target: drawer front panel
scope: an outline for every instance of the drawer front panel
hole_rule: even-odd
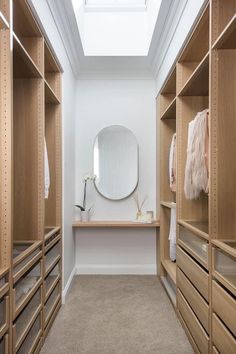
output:
[[[190,332],[198,348],[201,353],[202,354],[208,354],[209,352],[209,339],[200,323],[194,314],[194,313],[183,296],[179,290],[177,290],[177,303],[178,309]]]
[[[213,309],[217,314],[223,321],[236,337],[236,300],[221,287],[217,282],[213,281],[212,296],[212,303]]]
[[[198,264],[179,247],[177,247],[177,264],[181,269],[183,272],[191,281],[197,289],[206,300],[209,301],[209,276]]]
[[[188,302],[194,312],[206,331],[209,333],[209,306],[203,298],[196,290],[189,280],[186,277],[182,271],[177,267],[177,284],[179,288]]]
[[[0,354],[9,354],[9,337],[7,333],[5,336],[0,339]]]
[[[197,235],[196,235],[189,230],[184,227],[180,225],[179,226],[179,240],[178,240],[182,247],[184,248],[206,268],[208,269],[208,241]]]
[[[221,354],[235,354],[236,352],[236,341],[235,339],[221,321],[214,313],[213,316],[213,321],[212,325],[213,329],[212,333],[213,339],[213,344],[217,347]]]
[[[1,299],[0,300],[0,336],[1,336],[5,333],[9,326],[9,315],[10,307],[9,300],[9,296],[5,296]]]
[[[236,258],[233,257],[216,247],[213,247],[213,275],[231,292],[236,296]]]

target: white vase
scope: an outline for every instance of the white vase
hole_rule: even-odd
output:
[[[90,211],[88,210],[84,210],[86,211],[81,211],[81,221],[84,222],[88,222],[90,218]]]

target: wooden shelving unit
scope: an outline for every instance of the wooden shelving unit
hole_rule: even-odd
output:
[[[161,243],[160,247],[162,266],[160,276],[170,277],[176,285],[177,291],[176,311],[183,326],[196,353],[214,353],[232,354],[236,352],[236,329],[235,325],[236,301],[236,207],[235,199],[236,189],[236,165],[230,162],[234,160],[236,128],[236,106],[235,95],[236,73],[236,0],[211,0],[203,12],[184,49],[177,60],[176,65],[160,92],[158,99],[158,120],[160,124],[161,143],[160,170],[161,199],[160,206]],[[184,190],[184,178],[186,159],[188,124],[198,112],[209,107],[210,129],[210,169],[209,173],[210,187],[209,194],[202,193],[197,200],[186,200]],[[167,176],[168,164],[168,154],[171,135],[177,127],[177,183],[176,200],[170,190]],[[167,237],[169,229],[169,216],[173,201],[176,201],[177,219],[177,265],[173,266],[168,258],[168,248]],[[176,78],[176,98],[174,90],[169,90],[173,85],[173,78]],[[166,118],[173,118],[176,111],[175,122]],[[168,286],[165,278],[164,287]]]
[[[16,353],[38,353],[61,304],[61,264],[62,260],[61,239],[61,111],[60,98],[62,69],[51,52],[26,0],[0,0],[0,79],[1,83],[0,122],[0,196],[0,310],[3,321],[0,325],[0,352],[5,354]],[[47,146],[51,186],[48,199],[44,199],[44,175],[45,141]],[[10,14],[11,7],[13,15],[12,24]],[[48,312],[48,303],[53,304]],[[9,50],[12,41],[13,51]],[[54,255],[51,260],[48,255]]]

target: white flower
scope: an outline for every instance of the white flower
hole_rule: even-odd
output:
[[[86,174],[85,174],[83,178],[84,182],[86,182],[90,180],[92,181],[96,179],[96,175],[95,175],[91,173],[89,174],[90,173]]]

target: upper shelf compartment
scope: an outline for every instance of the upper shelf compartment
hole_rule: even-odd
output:
[[[18,41],[28,54],[34,64],[38,70],[42,75],[43,71],[44,62],[43,57],[43,45],[44,41],[42,35],[26,0],[13,0],[13,12],[14,16],[13,21],[13,30],[15,35],[18,39]]]
[[[7,28],[9,28],[10,10],[10,0],[0,0],[0,29]]]
[[[45,43],[44,49],[45,61],[45,70],[44,74],[46,83],[45,87],[46,89],[45,93],[46,95],[46,102],[49,103],[60,103],[60,75],[61,71],[49,48]]]
[[[214,19],[212,22],[212,43],[214,48],[231,49],[236,49],[235,39],[234,41],[236,29],[235,21],[236,9],[236,0],[213,0],[212,3],[212,15]]]
[[[192,35],[183,51],[182,55],[181,55],[177,65],[177,94],[181,95],[192,96],[204,96],[208,94],[209,61],[209,5],[204,12],[197,25]]]
[[[170,75],[166,83],[161,92],[160,101],[160,115],[161,119],[175,119],[176,117],[176,69],[174,69]]]

